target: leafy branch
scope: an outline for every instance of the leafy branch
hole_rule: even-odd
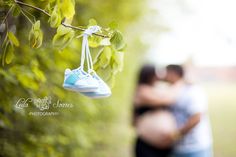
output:
[[[21,45],[18,39],[12,31],[8,29],[7,18],[11,11],[13,16],[16,17],[21,14],[31,23],[32,27],[28,34],[29,44],[32,48],[37,48],[41,47],[43,40],[44,33],[41,28],[40,20],[36,20],[35,16],[31,12],[27,11],[27,7],[33,9],[42,13],[49,18],[48,22],[52,28],[56,28],[57,30],[56,34],[53,36],[52,43],[53,46],[61,50],[65,48],[71,43],[73,39],[80,37],[81,35],[77,36],[76,31],[85,31],[86,29],[82,27],[79,27],[68,24],[66,19],[72,19],[75,13],[75,5],[72,0],[50,0],[45,10],[39,7],[16,0],[7,0],[4,2],[9,9],[4,20],[0,26],[2,27],[6,25],[6,29],[1,29],[6,31],[4,41],[1,45],[1,49],[3,53],[1,55],[2,65],[11,63],[17,54],[15,51],[17,51],[17,47]],[[89,39],[89,45],[92,49],[93,53],[93,60],[94,68],[100,76],[102,76],[103,80],[107,82],[112,86],[114,85],[115,77],[117,73],[122,71],[123,67],[124,50],[126,46],[123,37],[122,33],[116,29],[118,25],[114,22],[110,23],[108,28],[104,28],[102,33],[94,33]],[[97,22],[92,18],[89,22],[89,26],[97,25]]]
[[[46,11],[40,8],[26,3],[16,0],[15,0],[15,4],[16,2],[17,4],[32,8],[39,11],[43,13],[49,17],[51,17],[51,15]],[[67,24],[66,23],[62,21],[61,23],[64,27],[68,27],[73,29],[81,31],[85,31],[85,29],[80,27],[74,26]],[[109,38],[109,36],[101,34],[96,33],[92,33],[97,36],[99,36],[105,38]]]

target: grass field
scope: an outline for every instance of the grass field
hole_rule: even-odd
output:
[[[204,84],[204,86],[207,92],[209,99],[209,110],[212,127],[213,132],[214,146],[214,157],[236,157],[236,83],[206,83],[208,84]]]

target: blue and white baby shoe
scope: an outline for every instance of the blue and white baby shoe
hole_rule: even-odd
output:
[[[111,96],[111,91],[108,85],[94,72],[92,73],[94,74],[91,74],[94,79],[98,82],[98,88],[96,90],[89,92],[81,92],[82,94],[91,98],[103,98]]]
[[[89,74],[84,71],[83,70],[82,68],[78,68],[74,70],[67,69],[65,70],[65,74],[63,86],[65,89],[74,91],[79,92],[88,92],[93,91],[97,89],[98,89],[99,85],[96,79],[94,78]]]

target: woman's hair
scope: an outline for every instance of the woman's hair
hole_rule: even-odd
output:
[[[156,72],[156,70],[154,66],[152,65],[144,65],[141,69],[139,73],[138,84],[146,84],[151,85],[155,79],[158,79]]]

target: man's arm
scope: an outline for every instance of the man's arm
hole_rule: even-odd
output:
[[[182,136],[185,135],[199,123],[201,118],[201,113],[196,113],[198,114],[195,114],[188,119],[188,120],[182,128],[181,127],[179,131]]]
[[[173,141],[171,142],[177,141],[187,134],[190,131],[200,122],[201,117],[201,113],[198,113],[194,115],[189,118],[189,119],[182,128],[181,128],[168,138],[170,138],[171,139],[167,139],[169,140]]]

